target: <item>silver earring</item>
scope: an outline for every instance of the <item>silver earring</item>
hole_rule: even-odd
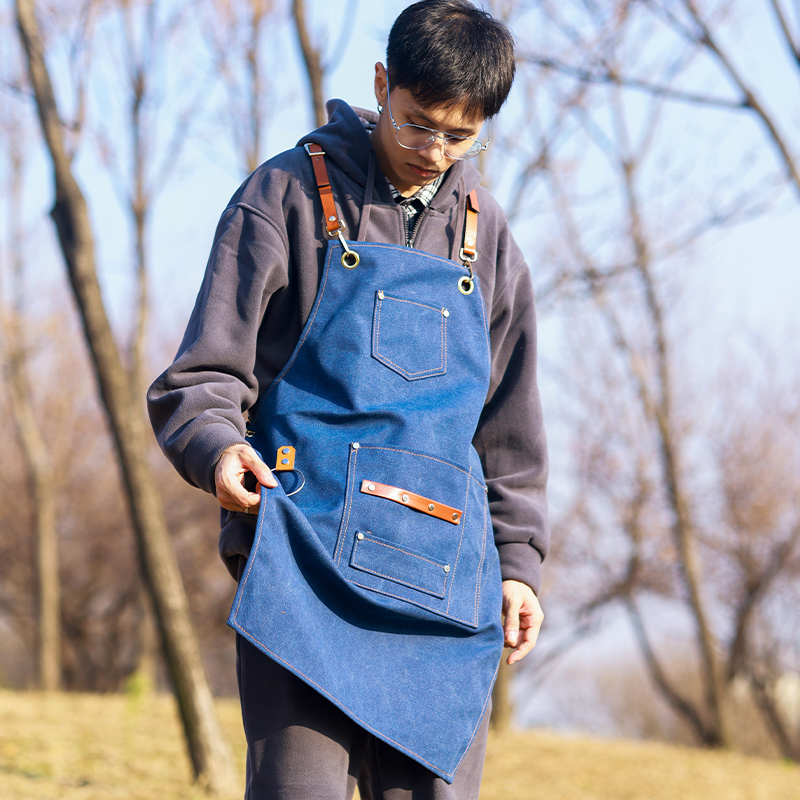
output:
[[[378,114],[381,115],[383,114],[384,108],[382,104],[378,103],[377,106]]]

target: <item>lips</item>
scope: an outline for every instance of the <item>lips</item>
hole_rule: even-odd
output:
[[[414,173],[420,177],[426,179],[432,179],[436,178],[439,174],[439,170],[432,170],[419,167],[413,164],[409,164],[409,166]]]

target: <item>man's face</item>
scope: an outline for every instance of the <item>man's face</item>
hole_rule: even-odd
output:
[[[385,109],[371,138],[382,170],[402,196],[409,196],[444,173],[454,162],[444,151],[444,140],[440,138],[421,149],[406,149],[398,143],[388,108],[390,102],[392,115],[397,126],[410,123],[454,135],[478,138],[483,124],[483,119],[466,119],[460,107],[421,107],[407,89],[393,87],[388,98],[386,71],[382,64],[376,64],[375,90],[378,101]]]

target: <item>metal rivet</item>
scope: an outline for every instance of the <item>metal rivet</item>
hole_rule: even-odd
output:
[[[403,494],[402,497],[402,501],[406,503],[409,502],[409,497],[407,494]]]
[[[283,458],[281,462],[283,464],[287,464],[289,463],[289,459],[287,458]]]
[[[460,516],[456,513],[455,512],[452,516],[452,517],[454,521],[458,521],[459,517]]]
[[[378,298],[381,300],[383,300],[385,296],[383,291],[378,291]]]
[[[434,511],[435,509],[435,505],[432,503],[428,505],[428,510],[430,511]]]
[[[450,569],[450,567],[449,565],[445,565],[444,568],[443,567],[445,573],[449,573]]]
[[[356,450],[360,448],[360,444],[358,442],[354,442],[353,444],[352,442],[352,448]]]
[[[368,484],[368,487],[367,487],[369,491],[374,491],[375,489],[375,485],[373,484]]]
[[[444,308],[442,311],[443,316],[448,318],[450,313],[448,309]]]
[[[364,534],[360,532],[358,533],[357,534],[357,539],[359,540],[363,540],[364,538]],[[449,569],[449,568],[450,567],[446,568]]]
[[[327,219],[332,222],[337,220],[335,216],[331,216]]]
[[[290,452],[290,448],[286,447],[287,448],[283,448],[282,453],[288,455]]]

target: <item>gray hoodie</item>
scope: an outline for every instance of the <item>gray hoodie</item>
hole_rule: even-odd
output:
[[[174,363],[153,383],[148,393],[149,415],[160,446],[184,480],[214,494],[214,467],[223,450],[244,441],[245,415],[290,357],[315,300],[327,244],[323,231],[323,213],[309,157],[301,145],[315,141],[322,146],[338,211],[347,226],[346,238],[405,245],[404,218],[380,169],[362,120],[375,122],[376,115],[336,100],[328,102],[329,123],[305,136],[296,147],[269,160],[248,177],[229,202],[219,222],[203,283]],[[539,590],[541,564],[549,539],[546,508],[547,450],[536,378],[536,323],[531,275],[499,206],[487,191],[479,187],[478,258],[474,264],[490,321],[492,357],[491,385],[473,442],[482,461],[503,579],[517,579]],[[467,194],[479,185],[480,174],[470,160],[452,164],[430,206],[421,213],[413,247],[457,261],[462,242]],[[240,556],[247,556],[254,537],[255,517],[223,511],[219,553],[235,577]]]

